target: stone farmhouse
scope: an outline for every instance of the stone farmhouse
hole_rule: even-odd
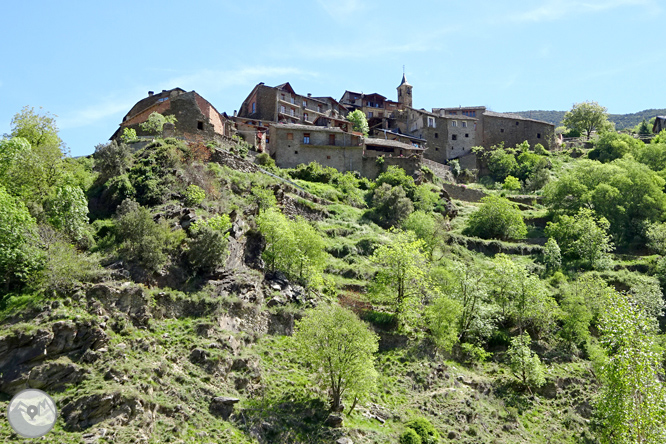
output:
[[[666,129],[666,116],[657,116],[653,125],[653,130],[652,128],[653,133],[657,134],[662,131]]]
[[[190,141],[202,141],[214,139],[230,138],[235,130],[233,122],[226,114],[219,113],[214,106],[194,91],[187,92],[180,88],[176,88],[169,90],[164,90],[160,93],[148,92],[148,96],[136,103],[124,117],[119,127],[110,139],[117,141],[126,127],[136,130],[138,136],[152,136],[142,130],[140,124],[146,122],[151,113],[155,112],[165,115],[174,115],[177,120],[173,135]]]

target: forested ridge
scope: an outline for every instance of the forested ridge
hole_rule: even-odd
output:
[[[627,114],[609,114],[608,117],[610,121],[614,123],[617,130],[630,129],[640,124],[644,119],[649,122],[653,118],[657,116],[662,116],[666,115],[666,109],[649,109],[641,111]],[[565,111],[529,110],[531,111],[520,111],[514,113],[525,117],[552,123],[557,127],[561,125],[564,117]]]
[[[590,129],[592,147],[546,150],[541,144],[474,148],[485,176],[450,163],[453,180],[438,177],[425,165],[416,178],[390,165],[374,181],[313,163],[280,170],[266,153],[254,153],[243,139],[197,142],[158,137],[165,119],[151,118],[155,138],[147,142],[126,131],[121,141],[97,145],[94,155],[75,159],[67,156],[53,116],[25,107],[11,121],[12,132],[0,140],[0,373],[0,409],[5,411],[12,396],[25,387],[41,388],[53,397],[59,410],[58,421],[42,442],[404,443],[665,443],[666,388],[664,377],[664,291],[666,276],[666,130],[647,143],[609,127],[602,112],[591,126],[575,107],[567,115],[568,130]],[[452,200],[445,186],[476,190],[485,197],[474,201]],[[9,426],[0,427],[1,440],[19,439]]]

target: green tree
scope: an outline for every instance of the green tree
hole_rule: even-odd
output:
[[[229,231],[231,227],[230,216],[226,215],[217,215],[206,220],[194,223],[190,231],[192,237],[188,242],[187,258],[193,269],[200,271],[210,271],[223,264],[228,254],[227,248],[229,235]]]
[[[62,231],[75,241],[79,241],[84,238],[88,224],[88,202],[83,191],[79,187],[73,186],[65,185],[56,187],[46,204],[46,213],[50,224],[55,228]]]
[[[190,184],[186,189],[184,195],[186,205],[196,206],[200,205],[206,197],[206,194],[204,190],[195,184]]]
[[[407,427],[414,430],[419,436],[422,444],[437,444],[439,441],[440,435],[429,420],[425,418],[421,417],[422,418],[416,418],[407,422],[405,425]]]
[[[115,140],[105,144],[99,144],[95,147],[95,151],[93,155],[94,161],[94,168],[100,175],[100,181],[103,183],[109,179],[126,173],[132,167],[132,156],[131,149],[124,143],[118,144]]]
[[[462,314],[462,306],[459,302],[444,295],[439,295],[426,310],[426,317],[428,329],[437,347],[447,352],[451,352],[453,346],[458,343],[460,332],[458,331],[460,318]]]
[[[403,230],[412,231],[418,238],[424,241],[425,245],[424,247],[429,259],[432,261],[437,250],[443,255],[448,236],[445,227],[445,219],[440,213],[427,213],[423,211],[415,211],[409,215],[402,225]]]
[[[501,182],[505,180],[509,175],[513,174],[518,168],[518,164],[514,155],[500,147],[498,147],[491,151],[488,158],[488,167],[494,180]]]
[[[462,309],[458,321],[459,341],[480,341],[490,337],[496,328],[495,310],[489,303],[489,296],[484,274],[477,266],[455,261],[451,268],[452,284],[445,290],[446,294],[459,303]]]
[[[605,163],[621,158],[629,153],[637,153],[644,147],[644,143],[640,140],[626,134],[611,132],[607,132],[600,135],[595,144],[595,148],[587,154],[589,158],[595,160]]]
[[[129,143],[137,140],[137,136],[136,131],[135,129],[129,128],[125,127],[127,128],[124,128],[122,134],[120,138],[123,143]]]
[[[583,266],[596,269],[605,269],[609,264],[610,260],[609,253],[614,248],[610,237],[607,233],[610,224],[604,217],[596,217],[593,211],[583,208],[574,216],[563,215],[555,222],[549,222],[545,230],[545,235],[554,239],[560,247],[563,256],[572,259],[580,259]]]
[[[346,119],[352,123],[352,128],[354,131],[361,132],[366,138],[369,132],[369,128],[367,120],[365,114],[360,110],[354,110],[347,115]]]
[[[10,137],[20,137],[26,139],[33,148],[38,149],[45,147],[49,150],[56,152],[56,157],[62,157],[60,149],[62,142],[58,134],[58,130],[54,116],[49,113],[41,114],[36,113],[33,107],[25,106],[21,111],[14,116],[11,122],[11,130]]]
[[[544,246],[544,251],[542,259],[541,258],[542,262],[545,266],[548,273],[553,273],[560,269],[562,260],[561,250],[556,240],[552,238],[548,238],[548,240]]]
[[[415,327],[412,323],[419,314],[422,302],[432,291],[432,284],[429,277],[429,263],[424,252],[424,241],[415,238],[414,233],[394,230],[390,242],[377,248],[370,259],[378,268],[374,283],[374,291],[379,294],[389,299],[394,311],[398,317],[401,329],[408,330]]]
[[[652,133],[652,125],[649,125],[646,119],[644,117],[642,121],[642,122],[637,125],[634,128],[634,132],[640,135],[651,135]]]
[[[294,339],[299,357],[303,363],[308,365],[320,386],[328,391],[330,398],[330,403],[332,411],[340,411],[344,400],[351,401],[350,414],[358,403],[374,389],[377,374],[374,368],[374,354],[378,349],[378,340],[376,335],[352,312],[337,305],[321,305],[315,309],[309,310],[301,320],[296,322],[294,335]]]
[[[372,201],[372,208],[368,215],[380,225],[386,228],[397,226],[413,212],[413,203],[407,196],[403,186],[392,186],[388,183],[384,183],[374,190]]]
[[[519,191],[521,188],[520,180],[517,178],[513,176],[509,175],[505,179],[502,185],[502,189],[512,191]]]
[[[272,189],[256,186],[251,189],[251,193],[256,204],[257,204],[258,212],[262,212],[269,208],[275,207],[277,205],[277,201],[274,193]]]
[[[0,186],[0,275],[4,284],[4,290],[8,291],[14,286],[19,286],[28,282],[33,275],[40,269],[43,257],[41,252],[37,246],[36,223],[24,204],[19,200],[7,193],[4,187]]]
[[[523,385],[529,388],[534,387],[538,388],[545,383],[544,370],[543,366],[538,356],[530,350],[531,339],[528,333],[524,333],[511,339],[511,345],[507,351],[507,355],[509,359],[509,366],[514,375],[520,380]]]
[[[513,239],[517,239],[524,238],[527,234],[527,229],[521,213],[516,204],[504,198],[496,196],[488,196],[481,199],[482,204],[479,209],[470,216],[465,231],[468,234],[482,238]]]
[[[623,444],[637,443],[654,444],[666,442],[666,426],[663,421],[666,414],[666,388],[662,363],[662,349],[658,347],[654,320],[649,318],[628,296],[615,292],[612,296],[606,299],[600,325],[601,339],[607,354],[607,358],[601,370],[602,389],[596,405],[598,415],[602,424],[600,439],[602,443]]]
[[[407,428],[400,436],[399,440],[399,444],[422,444],[421,438],[415,430],[411,428]]]
[[[594,101],[589,101],[574,104],[571,110],[565,113],[562,124],[570,130],[578,131],[586,134],[588,141],[593,131],[602,132],[613,128],[613,124],[608,121],[607,109]]]
[[[142,131],[152,134],[162,134],[164,123],[177,123],[177,118],[173,115],[164,116],[161,114],[156,112],[152,112],[146,121],[140,124],[140,127]]]

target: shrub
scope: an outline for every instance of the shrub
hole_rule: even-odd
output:
[[[188,242],[187,259],[193,269],[197,271],[210,271],[223,264],[228,254],[227,247],[229,234],[225,231],[219,230],[205,224],[196,223],[193,231],[193,237]]]
[[[545,156],[549,156],[550,155],[549,151],[547,151],[543,145],[539,143],[537,143],[534,147],[534,152],[539,155]]]
[[[413,209],[413,205],[411,200],[407,198],[405,190],[400,186],[392,186],[388,183],[384,183],[375,189],[372,200],[372,209],[369,215],[372,219],[380,225],[386,228],[398,225],[412,213]]]
[[[206,196],[205,191],[198,186],[191,183],[187,188],[185,192],[185,201],[187,205],[193,206],[198,205],[202,203]]]
[[[53,227],[65,233],[74,241],[80,241],[85,238],[88,221],[88,202],[83,192],[79,187],[66,185],[57,187],[46,203],[48,220]]]
[[[416,187],[414,191],[413,196],[414,208],[417,210],[422,210],[426,212],[431,212],[439,200],[439,196],[437,193],[433,192],[431,186],[427,184],[423,184]]]
[[[276,166],[275,162],[270,156],[268,153],[261,153],[256,156],[256,161],[259,165],[271,168]]]
[[[495,196],[488,196],[481,199],[482,204],[480,208],[470,216],[465,232],[471,235],[483,238],[512,239],[517,239],[524,238],[527,234],[527,229],[521,213],[516,204],[504,198]]]
[[[530,350],[531,339],[528,333],[523,333],[519,336],[511,339],[511,345],[507,352],[509,359],[509,365],[514,375],[527,387],[541,387],[545,382],[544,369],[538,356]]]
[[[518,164],[514,155],[509,153],[501,148],[497,148],[491,152],[488,158],[488,167],[493,178],[497,181],[503,181],[508,176],[514,173],[518,169]]]
[[[520,181],[519,179],[513,176],[510,175],[506,177],[502,186],[502,189],[511,191],[515,191],[520,190],[521,186]]]
[[[133,142],[137,140],[137,134],[135,129],[129,128],[125,127],[127,128],[124,128],[122,134],[120,138],[123,143],[128,143]]]
[[[95,147],[95,153],[93,154],[94,164],[94,170],[99,172],[101,183],[105,182],[110,178],[121,175],[127,172],[131,166],[132,160],[131,149],[124,143],[119,144],[115,141],[112,141],[104,145],[100,144]]]
[[[553,273],[561,268],[561,251],[559,246],[554,238],[549,238],[544,246],[544,250],[542,258],[542,262],[545,266],[548,273]]]
[[[416,187],[413,177],[406,174],[405,170],[395,165],[390,165],[386,171],[380,174],[376,180],[376,187],[380,187],[386,183],[393,187],[401,187],[406,193],[408,197],[413,198]]]
[[[458,329],[459,321],[462,311],[462,307],[460,303],[445,296],[439,296],[428,309],[426,313],[428,328],[433,339],[437,347],[447,352],[451,352],[453,346],[458,343],[459,330]]]
[[[164,124],[167,123],[175,123],[178,121],[174,115],[164,116],[161,114],[156,112],[152,112],[146,121],[140,124],[140,128],[144,131],[151,134],[158,134],[162,133]]]
[[[274,207],[278,204],[274,192],[270,189],[269,189],[256,186],[252,188],[251,192],[253,199],[257,205],[259,213],[266,210],[266,209]]]
[[[440,435],[429,420],[425,418],[417,418],[410,421],[405,424],[408,428],[412,429],[419,435],[422,444],[435,444],[439,441]]]
[[[399,441],[400,444],[422,444],[421,438],[416,431],[408,427],[400,436]]]
[[[291,170],[289,174],[292,178],[299,179],[311,182],[330,183],[341,174],[335,168],[323,166],[317,162],[312,162],[306,165],[302,164],[298,165],[296,169]]]

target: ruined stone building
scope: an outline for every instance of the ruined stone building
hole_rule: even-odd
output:
[[[151,114],[155,112],[166,116],[171,115],[175,116],[177,120],[174,129],[173,136],[193,141],[202,141],[231,137],[234,130],[233,122],[224,114],[219,113],[214,106],[194,91],[187,92],[180,88],[175,88],[170,90],[164,90],[160,93],[148,92],[148,96],[136,103],[124,117],[115,133],[111,136],[111,140],[118,140],[125,128],[130,128],[136,130],[138,136],[155,136],[144,132],[141,128],[141,123],[146,122]]]

